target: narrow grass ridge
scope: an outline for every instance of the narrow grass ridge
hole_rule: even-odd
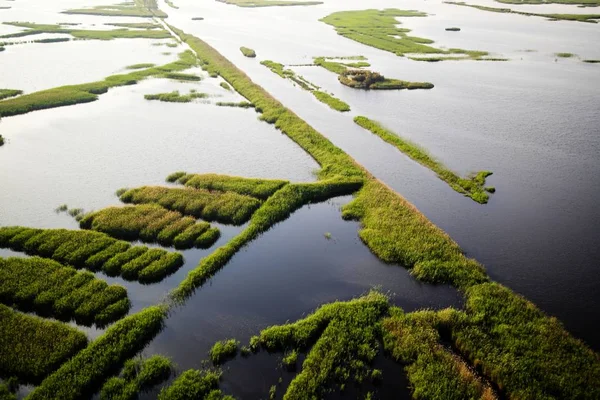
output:
[[[278,190],[289,182],[282,180],[276,180],[249,178],[215,174],[185,174],[174,180],[167,179],[167,181],[173,182],[177,182],[196,189],[202,189],[210,191],[233,192],[241,195],[250,196],[263,200],[274,194]]]
[[[193,91],[187,94],[180,94],[179,91],[173,91],[173,92],[153,94],[147,94],[143,96],[147,100],[157,100],[163,102],[183,103],[187,103],[191,102],[196,99],[200,99],[209,97],[209,95],[205,93],[201,93]]]
[[[65,321],[73,320],[79,324],[86,325],[96,324],[102,326],[115,321],[127,314],[130,304],[125,287],[115,285],[109,285],[88,272],[78,272],[72,268],[64,266],[54,261],[37,257],[29,258],[12,258],[5,259],[0,258],[0,302],[17,308],[26,312],[34,312],[41,316],[52,317]]]
[[[393,145],[404,154],[436,173],[438,177],[448,183],[452,189],[470,198],[479,203],[483,204],[487,203],[489,196],[487,192],[491,193],[496,191],[491,187],[485,187],[485,178],[493,173],[489,171],[481,171],[467,179],[460,177],[448,169],[442,164],[431,157],[427,152],[416,145],[402,138],[383,127],[378,123],[362,116],[358,116],[354,118],[355,123],[379,137],[388,143]]]
[[[223,372],[216,370],[197,370],[191,369],[184,372],[176,378],[172,384],[161,391],[158,396],[158,400],[195,400],[199,399],[214,400],[234,400],[233,396],[224,395],[218,387]]]
[[[167,306],[153,306],[144,309],[115,323],[101,336],[92,342],[88,346],[66,362],[57,370],[46,378],[27,398],[28,400],[47,399],[73,400],[90,397],[102,384],[108,377],[116,373],[123,366],[126,361],[134,356],[144,348],[148,342],[154,338],[163,327],[167,312]]]
[[[26,31],[2,35],[1,34],[0,38],[11,38],[22,37],[47,33],[52,34],[69,34],[78,39],[95,40],[132,39],[140,38],[153,39],[165,39],[170,38],[169,32],[163,29],[123,29],[125,28],[110,30],[86,30],[69,28],[59,25],[39,24],[27,22],[3,22],[3,24],[26,28]],[[45,42],[64,41],[64,38],[48,39]]]
[[[161,249],[150,249],[140,246],[133,247],[129,243],[115,239],[103,233],[83,230],[49,229],[40,229],[21,227],[0,227],[0,248],[7,248],[33,255],[49,258],[60,263],[93,271],[101,270],[109,276],[116,276],[120,275],[129,280],[138,280],[148,283],[155,282],[172,273],[183,264],[182,256],[178,253],[171,253]]]
[[[348,104],[325,92],[315,90],[311,93],[321,102],[328,105],[331,108],[337,111],[344,112],[350,111],[350,107]]]
[[[63,323],[47,320],[15,311],[10,308],[0,304],[0,376],[15,376],[22,382],[37,383],[63,363],[76,354],[87,345],[87,339],[85,334]]]
[[[247,7],[251,8],[262,7],[287,6],[307,6],[323,4],[323,2],[317,1],[308,1],[286,0],[216,0],[218,1],[227,4],[235,5],[239,7]]]
[[[254,58],[256,57],[256,53],[253,49],[245,47],[241,46],[243,47],[240,47],[240,50],[244,56],[250,58]]]
[[[449,4],[474,8],[484,11],[499,13],[504,13],[547,18],[552,21],[560,20],[593,23],[597,23],[600,18],[600,14],[546,14],[526,12],[513,10],[509,8],[498,8],[478,5],[468,4],[464,2],[456,2],[446,1],[443,3]]]
[[[197,222],[194,218],[183,216],[180,212],[170,211],[156,204],[143,204],[134,206],[116,207],[110,207],[85,215],[80,221],[81,228],[105,233],[116,238],[131,241],[139,240],[150,243],[158,243],[164,246],[174,246],[180,249],[196,247],[206,248],[211,246],[219,236],[218,228],[212,228],[208,222]],[[174,266],[175,270],[184,263],[181,258],[178,266]]]
[[[123,3],[115,5],[97,6],[90,8],[76,9],[72,9],[62,12],[65,14],[102,15],[103,16],[121,16],[134,17],[151,18],[155,17],[160,18],[166,18],[168,15],[159,9],[156,0],[135,0],[131,3]]]
[[[126,361],[119,377],[111,377],[102,387],[100,394],[100,400],[134,400],[138,398],[138,395],[167,380],[174,372],[174,366],[171,360],[166,357],[158,355],[155,355],[143,360],[134,358]]]
[[[253,197],[239,194],[235,192],[192,188],[173,188],[154,186],[145,186],[140,188],[130,189],[120,195],[120,200],[126,203],[141,204],[157,204],[169,210],[175,211],[208,221],[214,221],[226,224],[240,225],[246,222],[261,205],[261,201]]]

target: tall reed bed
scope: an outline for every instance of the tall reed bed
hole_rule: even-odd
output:
[[[80,324],[87,325],[93,323],[102,326],[119,319],[128,312],[130,305],[125,288],[115,285],[109,285],[105,282],[96,278],[90,272],[78,272],[72,268],[64,266],[54,261],[37,257],[31,258],[16,258],[0,259],[0,302],[17,307],[22,310],[28,312],[32,311],[42,316],[47,316],[66,321],[73,320]]]

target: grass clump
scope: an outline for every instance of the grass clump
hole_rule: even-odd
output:
[[[146,344],[156,336],[163,326],[167,311],[165,306],[152,306],[125,318],[115,323],[101,336],[65,363],[57,370],[49,376],[29,395],[28,399],[34,400],[38,399],[59,398],[64,400],[86,398],[95,392],[108,376],[112,375],[122,367],[125,362],[144,348]]]
[[[241,101],[243,102],[220,102],[214,103],[218,106],[226,107],[245,108],[254,108],[254,106],[252,103],[245,101]]]
[[[198,399],[215,400],[233,400],[233,397],[224,395],[218,388],[219,382],[222,374],[220,371],[204,370],[195,370],[191,369],[184,372],[168,387],[164,388],[158,395],[158,400],[194,400]]]
[[[575,56],[575,54],[566,52],[558,52],[560,53],[555,53],[556,56],[560,58],[571,58]]]
[[[237,354],[240,342],[234,339],[225,340],[216,342],[210,350],[209,354],[211,361],[215,364],[221,364],[229,359],[234,358]]]
[[[403,56],[407,54],[462,54],[467,58],[476,59],[488,54],[487,52],[475,52],[459,49],[442,50],[431,46],[433,41],[423,38],[409,36],[410,29],[398,27],[398,17],[424,17],[428,14],[417,11],[410,11],[395,9],[388,9],[380,10],[371,9],[367,10],[346,11],[336,12],[320,20],[334,27],[338,34],[363,44],[393,53],[399,56]]]
[[[202,77],[192,74],[181,73],[175,72],[168,72],[170,73],[165,73],[163,77],[166,78],[181,81],[198,81],[202,80]]]
[[[82,273],[51,260],[34,257],[32,258],[16,258],[0,259],[0,302],[17,307],[22,310],[28,312],[32,311],[42,316],[48,316],[67,321],[74,320],[79,324],[88,325],[95,323],[101,326],[119,319],[128,312],[130,305],[125,288],[115,285],[110,286],[87,271]]]
[[[180,94],[179,91],[168,92],[170,93],[148,94],[144,95],[145,100],[157,100],[163,102],[187,103],[191,102],[196,99],[207,98],[209,95],[205,93],[191,92],[185,95]]]
[[[447,31],[456,32],[461,31],[461,28],[457,27],[449,27],[444,29]]]
[[[134,206],[118,207],[109,207],[86,215],[80,222],[80,228],[89,229],[101,232],[120,239],[131,241],[139,240],[151,243],[155,242],[170,247],[180,234],[195,240],[211,226],[205,222],[196,223],[194,218],[183,216],[180,212],[170,211],[158,205],[152,204],[143,204]],[[198,237],[193,236],[198,233]]]
[[[286,77],[295,75],[293,71],[284,69],[284,65],[270,60],[265,60],[260,62],[260,64],[265,66],[278,75],[283,78],[287,78]]]
[[[295,348],[285,354],[282,360],[282,363],[285,368],[289,371],[295,371],[297,366],[298,352]]]
[[[324,4],[319,1],[308,1],[286,0],[216,0],[224,3],[229,4],[235,5],[239,7],[248,7],[252,8],[259,7],[286,6],[306,6]]]
[[[140,246],[132,247],[129,243],[117,240],[103,233],[85,230],[47,229],[37,229],[21,227],[1,227],[0,232],[0,247],[9,248],[16,251],[22,251],[28,254],[49,258],[62,264],[66,264],[78,268],[84,268],[94,271],[101,270],[110,276],[117,276],[122,272],[122,268],[128,263],[145,256],[149,249]],[[160,260],[171,260],[173,256],[169,256],[169,252],[159,249],[153,249],[153,253],[161,253]],[[172,272],[173,265],[169,264],[164,266],[168,268],[163,271],[163,277]]]
[[[197,189],[203,189],[213,191],[234,192],[239,194],[253,197],[264,200],[270,196],[286,184],[288,181],[278,180],[273,180],[249,178],[214,174],[187,174],[177,179],[178,182]]]
[[[97,100],[99,95],[107,92],[109,88],[134,84],[143,79],[154,76],[164,76],[165,74],[183,70],[195,65],[196,61],[191,52],[185,52],[180,54],[179,60],[172,63],[161,66],[131,72],[127,74],[115,75],[109,77],[102,81],[77,85],[64,86],[23,95],[16,98],[0,101],[0,116],[4,117],[24,114],[33,111],[90,102]]]
[[[436,173],[438,177],[448,183],[454,190],[471,198],[475,201],[483,204],[487,203],[489,197],[485,188],[485,181],[487,176],[492,174],[488,171],[481,171],[471,177],[466,179],[460,177],[448,169],[441,163],[432,158],[427,152],[416,145],[398,136],[380,125],[380,124],[365,117],[359,116],[354,118],[354,122],[378,136],[383,140],[392,145],[415,161],[423,165]]]
[[[243,47],[240,47],[240,50],[245,57],[251,58],[255,58],[256,56],[256,52],[252,49],[245,47],[241,46]]]
[[[155,66],[155,64],[151,63],[138,63],[140,64],[135,64],[127,66],[126,69],[133,70],[150,68]]]
[[[321,102],[327,105],[334,110],[342,112],[346,112],[350,111],[350,106],[346,103],[334,97],[327,93],[320,91],[312,91],[313,95]]]
[[[240,225],[246,222],[256,210],[260,207],[261,201],[253,197],[239,194],[231,191],[224,192],[215,190],[187,188],[174,188],[145,186],[140,188],[131,189],[123,193],[120,198],[124,203],[143,204],[157,204],[167,209],[208,221],[215,221],[227,224]]]
[[[430,89],[434,87],[434,85],[428,82],[411,82],[394,79],[388,79],[379,73],[366,70],[345,70],[338,78],[339,81],[346,86],[353,88],[372,90],[383,90],[406,89],[412,90],[417,89]]]
[[[346,302],[337,302],[324,305],[305,318],[290,324],[268,327],[260,333],[260,345],[270,351],[283,351],[290,349],[310,349],[300,371],[291,382],[284,396],[285,399],[324,398],[328,391],[342,390],[346,382],[352,380],[359,384],[369,378],[371,374],[370,366],[378,352],[379,342],[379,320],[388,311],[388,301],[386,296],[376,292],[372,292],[362,297]],[[292,361],[294,350],[286,356]]]
[[[497,8],[485,6],[468,4],[464,2],[446,2],[444,3],[475,8],[484,11],[500,13],[518,14],[519,15],[541,17],[554,21],[559,20],[595,23],[600,19],[600,14],[546,14],[527,12],[513,10],[509,8]]]
[[[219,85],[224,89],[230,91],[232,90],[231,86],[226,82],[221,82]]]
[[[85,334],[63,323],[46,320],[14,311],[10,308],[0,304],[0,375],[5,376],[14,376],[23,382],[38,383],[61,364],[79,352],[88,343]]]
[[[168,358],[159,355],[155,355],[145,360],[137,359],[131,359],[126,361],[120,376],[111,378],[103,385],[100,395],[100,400],[134,400],[138,398],[138,393],[143,392],[167,380],[173,372],[174,367],[172,362]]]
[[[0,89],[0,100],[3,100],[12,97],[18,96],[24,93],[23,92],[22,90],[8,89]]]

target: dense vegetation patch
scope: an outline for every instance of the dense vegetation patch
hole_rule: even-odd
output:
[[[103,233],[84,230],[46,229],[39,229],[20,227],[0,227],[0,246],[33,255],[50,258],[60,263],[70,265],[76,268],[84,268],[94,271],[101,270],[109,276],[122,275],[125,279],[149,282],[154,282],[162,279],[182,265],[182,256],[178,253],[171,253],[161,249],[150,249],[140,246],[133,247],[129,243],[114,239]]]
[[[85,215],[80,221],[80,228],[89,229],[105,233],[116,238],[132,241],[139,240],[151,243],[159,243],[165,246],[173,246],[183,249],[194,247],[209,248],[219,236],[218,228],[211,228],[208,222],[197,222],[193,217],[186,217],[175,211],[170,211],[156,204],[143,204],[134,206],[118,207],[110,207]],[[183,264],[182,256],[177,257],[172,259],[174,271]],[[157,259],[162,257],[162,254],[157,254]]]
[[[186,94],[180,94],[179,91],[175,91],[167,93],[151,94],[147,94],[143,96],[147,100],[157,100],[163,102],[188,103],[196,99],[207,98],[209,95],[205,93],[200,93],[193,90]]]
[[[254,108],[254,105],[251,103],[246,101],[242,101],[240,102],[216,102],[215,105],[223,107],[246,108]]]
[[[164,74],[164,77],[170,79],[182,81],[198,81],[202,80],[202,77],[192,74],[181,73],[175,72],[169,72]]]
[[[224,3],[229,4],[235,5],[239,7],[260,7],[283,6],[308,6],[313,5],[324,4],[319,1],[308,1],[286,0],[216,0]]]
[[[37,383],[64,362],[81,350],[88,343],[85,334],[63,323],[48,320],[14,311],[10,308],[0,304],[0,376],[14,376],[23,382]]]
[[[369,67],[371,63],[365,62],[366,58],[362,56],[355,56],[353,57],[334,58],[337,60],[357,60],[353,62],[349,62],[331,61],[333,59],[330,57],[315,57],[313,60],[315,65],[322,67],[330,71],[339,75],[345,72],[349,68],[356,68]]]
[[[452,189],[470,198],[479,203],[486,204],[489,198],[488,192],[496,191],[485,187],[485,179],[492,173],[488,171],[481,171],[474,175],[468,178],[462,178],[447,168],[440,162],[436,160],[423,149],[407,140],[402,138],[380,125],[380,124],[365,117],[359,116],[354,118],[355,123],[378,136],[383,140],[392,145],[415,161],[425,166],[437,174],[438,177],[448,183]]]
[[[217,190],[186,188],[174,188],[146,186],[125,191],[119,196],[122,202],[137,204],[148,204],[153,203],[158,204],[165,208],[208,221],[215,221],[227,224],[241,225],[246,222],[261,203],[259,199],[229,191],[225,192]]]
[[[251,58],[255,58],[256,56],[256,54],[254,50],[246,47],[241,46],[243,47],[240,47],[240,50],[244,56]]]
[[[111,377],[103,386],[100,395],[100,400],[133,400],[138,399],[139,394],[167,380],[173,372],[174,368],[173,363],[168,358],[159,355],[155,355],[143,360],[136,358],[126,361],[119,377]]]
[[[236,356],[238,351],[239,341],[232,339],[227,340],[219,341],[214,344],[209,353],[211,361],[215,364],[220,364],[227,360]]]
[[[378,73],[366,70],[353,70],[345,70],[338,78],[341,83],[349,87],[354,88],[374,90],[383,90],[406,89],[412,90],[415,89],[430,89],[434,87],[434,85],[428,82],[411,82],[394,79],[389,79]]]
[[[155,66],[155,64],[151,63],[138,63],[140,64],[135,64],[127,66],[126,69],[134,70],[139,69],[143,69],[150,68]]]
[[[123,3],[115,5],[97,6],[91,8],[77,9],[70,9],[62,13],[69,14],[99,15],[108,16],[118,16],[141,17],[151,18],[155,17],[162,18],[166,18],[168,15],[159,9],[156,0],[135,0],[130,3]]]
[[[105,282],[96,278],[90,272],[77,272],[72,268],[64,266],[54,261],[37,257],[31,258],[16,258],[0,259],[0,302],[20,309],[27,312],[32,311],[43,316],[49,316],[66,321],[73,320],[80,324],[87,325],[94,323],[101,326],[119,319],[128,312],[130,305],[125,288],[115,285],[110,286]]]
[[[104,381],[120,369],[126,361],[136,355],[162,329],[167,311],[165,306],[152,306],[125,318],[115,323],[101,336],[65,363],[55,372],[49,376],[29,395],[28,399],[32,400],[41,399],[49,399],[74,400],[88,397],[95,392]]]
[[[226,82],[221,82],[219,85],[224,89],[230,91],[232,90],[231,86]]]
[[[184,184],[189,187],[213,191],[234,192],[243,195],[251,196],[260,199],[266,199],[286,184],[288,181],[250,178],[232,176],[215,174],[185,174],[172,181]]]
[[[0,117],[12,116],[27,113],[33,111],[82,103],[91,102],[97,100],[99,95],[107,92],[109,88],[134,84],[141,80],[150,77],[161,77],[167,74],[187,69],[196,64],[196,60],[192,53],[188,51],[180,54],[179,60],[175,62],[161,66],[131,72],[126,74],[110,76],[104,80],[85,84],[64,86],[23,95],[16,98],[0,101]]]
[[[336,98],[325,92],[314,90],[316,91],[312,91],[313,95],[321,102],[328,105],[331,108],[337,111],[344,112],[350,111],[350,106],[346,103]]]
[[[561,58],[571,58],[575,56],[575,54],[567,52],[558,52],[560,53],[555,53],[555,56]]]
[[[446,2],[444,3],[475,8],[484,11],[500,13],[505,13],[522,15],[527,16],[533,16],[546,18],[552,21],[560,20],[585,22],[592,23],[596,23],[600,18],[600,14],[546,14],[518,11],[507,8],[497,8],[485,6],[468,4],[464,2]]]
[[[200,399],[213,400],[233,400],[233,397],[224,395],[218,387],[222,372],[218,371],[206,370],[195,370],[191,369],[184,372],[168,387],[163,389],[158,396],[158,400],[196,400]]]
[[[399,56],[403,56],[407,54],[459,54],[466,58],[477,59],[487,55],[487,52],[456,49],[444,50],[430,46],[434,42],[428,39],[409,36],[410,29],[398,27],[399,21],[395,18],[402,17],[424,17],[428,14],[417,11],[408,11],[396,9],[388,9],[380,10],[371,9],[365,10],[335,12],[320,20],[333,26],[338,34],[366,45],[394,53]]]
[[[4,100],[4,99],[17,96],[22,94],[23,92],[22,90],[8,89],[0,89],[0,100]]]
[[[8,38],[21,37],[41,34],[46,33],[69,34],[76,38],[81,39],[110,40],[120,38],[125,38],[132,39],[137,38],[160,39],[165,39],[170,37],[170,33],[163,29],[138,29],[92,30],[85,30],[69,28],[59,25],[38,24],[27,22],[2,22],[4,24],[26,28],[27,30],[20,32],[2,35],[0,38]],[[52,42],[57,41],[64,41],[64,38],[48,39]]]

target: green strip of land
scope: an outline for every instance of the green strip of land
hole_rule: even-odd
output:
[[[484,11],[499,13],[517,14],[519,15],[541,17],[554,21],[558,20],[573,21],[592,23],[597,23],[600,18],[600,14],[545,14],[528,12],[518,11],[507,8],[497,8],[485,6],[469,4],[462,2],[451,2],[447,1],[446,4],[450,4],[474,8]]]
[[[147,29],[129,29],[99,30],[85,30],[68,28],[58,25],[39,24],[26,22],[3,22],[3,24],[26,28],[25,31],[9,34],[2,35],[0,38],[9,38],[22,37],[47,33],[50,34],[69,34],[78,39],[97,40],[110,40],[120,38],[133,39],[137,38],[158,39],[165,39],[170,38],[170,34],[166,30],[153,28]]]
[[[138,17],[151,18],[155,17],[162,18],[166,18],[168,15],[159,9],[156,0],[135,0],[130,3],[123,3],[114,5],[100,6],[96,6],[91,8],[77,9],[72,9],[62,12],[68,14],[101,15],[104,16],[121,16]]]
[[[260,7],[289,6],[307,6],[323,4],[321,1],[314,1],[274,0],[216,0],[218,1],[227,4],[235,5],[239,7],[247,7],[251,8]]]

